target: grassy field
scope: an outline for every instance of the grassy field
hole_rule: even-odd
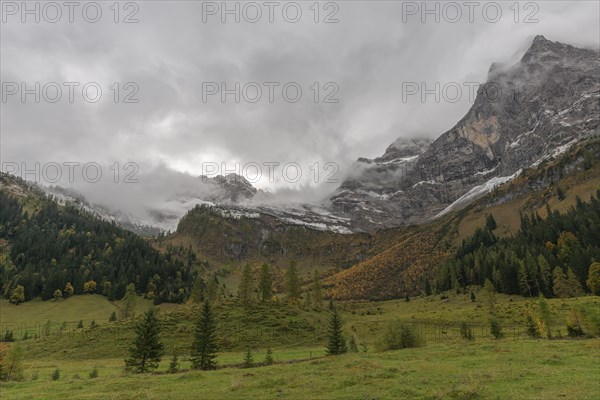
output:
[[[218,358],[220,370],[207,372],[191,371],[187,354],[191,340],[193,323],[198,311],[198,305],[159,305],[159,316],[166,353],[157,372],[144,375],[125,374],[123,360],[132,341],[132,321],[107,322],[108,316],[122,305],[94,295],[78,296],[59,302],[32,302],[15,306],[2,300],[0,304],[2,326],[43,325],[50,319],[54,328],[50,335],[22,341],[25,381],[0,384],[1,399],[10,399],[310,399],[599,399],[600,343],[598,339],[576,340],[569,339],[533,340],[524,335],[523,319],[535,306],[535,301],[515,296],[498,295],[497,305],[506,336],[502,340],[494,340],[489,336],[486,309],[477,291],[476,302],[471,302],[469,294],[450,295],[381,302],[344,302],[338,304],[345,322],[346,336],[353,334],[368,351],[324,358],[328,312],[281,304],[255,305],[247,309],[229,302],[215,306],[223,351]],[[395,319],[412,323],[421,329],[427,343],[425,347],[377,353],[375,345],[379,332],[388,321]],[[553,322],[552,329],[555,335],[566,335],[565,322],[570,309],[575,305],[600,306],[600,298],[590,296],[576,299],[549,299]],[[246,347],[252,348],[255,362],[261,362],[268,346],[272,346],[276,365],[246,369],[239,368]],[[165,373],[173,349],[179,352],[182,371],[176,374]],[[458,325],[465,321],[474,327],[475,341],[467,342],[460,338]],[[135,311],[139,314],[151,304],[141,298]],[[61,371],[60,381],[52,381],[49,374],[57,368]],[[86,321],[84,329],[70,328],[71,324],[82,319]],[[88,375],[95,366],[100,376],[92,380]],[[99,324],[95,329],[87,325],[93,319]],[[63,320],[70,327],[60,330]]]
[[[65,377],[54,383],[47,377],[54,365],[38,363],[35,367],[39,374],[37,381],[2,384],[2,399],[62,399],[66,398],[89,399],[354,399],[536,399],[542,400],[563,399],[598,399],[598,373],[600,366],[598,359],[600,342],[596,339],[583,341],[485,340],[469,343],[455,342],[429,345],[424,348],[402,350],[383,353],[350,354],[345,356],[319,358],[302,362],[247,369],[227,368],[206,372],[187,371],[174,374],[125,375],[119,371],[121,360],[108,360],[100,370],[100,377],[93,379],[83,376],[92,366],[84,361],[68,361],[59,363]]]

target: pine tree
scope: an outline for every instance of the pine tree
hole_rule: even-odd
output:
[[[250,349],[248,349],[245,354],[244,356],[244,360],[242,366],[244,368],[251,368],[254,366],[253,357],[252,353]]]
[[[77,327],[78,329],[82,329],[84,327],[83,320],[79,320]]]
[[[261,267],[260,277],[259,278],[259,294],[262,301],[268,301],[272,299],[273,293],[273,282],[271,273],[269,265],[265,262]]]
[[[483,290],[484,295],[488,306],[488,310],[491,315],[495,314],[496,300],[496,292],[494,286],[489,279],[486,279],[484,283]]]
[[[569,268],[567,272],[567,279],[566,284],[568,288],[569,292],[569,297],[578,297],[583,295],[583,291],[579,280],[575,274],[572,268]]]
[[[490,231],[492,231],[496,229],[497,225],[495,220],[492,214],[488,214],[486,217],[486,229]]]
[[[529,275],[526,267],[524,262],[520,260],[518,270],[518,277],[520,290],[522,295],[532,297],[532,293],[530,284],[529,279]]]
[[[555,296],[561,298],[565,298],[569,296],[569,290],[566,277],[562,269],[557,266],[553,271],[553,292]]]
[[[273,350],[269,347],[266,352],[264,363],[264,364],[268,365],[272,365],[274,361],[273,358],[272,351]]]
[[[109,318],[109,322],[113,322],[117,321],[117,316],[115,311],[113,311],[110,316]]]
[[[552,293],[552,289],[550,285],[551,280],[552,276],[552,271],[549,263],[547,259],[541,254],[537,257],[537,263],[539,268],[539,272],[541,287],[542,292],[546,295],[550,296]]]
[[[174,351],[169,365],[168,372],[171,373],[175,373],[179,371],[179,365],[180,367],[178,355],[176,351]]]
[[[247,305],[249,304],[252,298],[252,294],[254,285],[252,273],[252,269],[248,263],[246,263],[242,270],[241,278],[238,291],[240,300],[242,304]]]
[[[297,268],[297,264],[295,260],[292,260],[288,269],[286,272],[286,283],[287,301],[290,303],[297,303],[300,298],[300,280]]]
[[[431,284],[430,281],[426,276],[424,285],[425,295],[428,296],[432,294]]]
[[[552,337],[550,327],[552,323],[551,311],[548,303],[544,297],[540,296],[538,299],[538,304],[537,321],[536,319],[538,333],[540,336],[545,337],[549,339]]]
[[[322,294],[321,289],[320,278],[319,274],[317,270],[314,271],[312,286],[312,295],[314,306],[315,309],[320,310],[322,307]]]
[[[197,322],[195,329],[194,340],[192,346],[191,359],[193,369],[211,370],[216,368],[216,361],[215,361],[217,349],[216,323],[209,302],[206,300],[203,306],[202,313]]]
[[[476,298],[476,296],[472,290],[470,293],[470,296],[471,302],[475,302]]]
[[[130,357],[125,360],[126,366],[133,369],[137,372],[143,373],[157,368],[163,354],[163,345],[160,339],[160,329],[155,309],[150,308],[143,316],[141,321],[136,324],[135,328],[136,338],[133,347],[130,348]]]
[[[126,286],[126,291],[123,299],[125,303],[125,307],[123,311],[123,319],[127,319],[133,316],[133,312],[137,300],[137,296],[135,287],[135,283],[131,283]]]
[[[586,280],[586,284],[590,290],[594,295],[600,295],[600,262],[593,262],[589,268],[588,275],[588,279]]]
[[[557,186],[557,195],[559,200],[561,201],[565,199],[565,194],[561,187],[559,186]]]
[[[311,291],[306,291],[304,294],[304,305],[306,309],[310,308],[311,304],[312,304]]]
[[[329,332],[328,336],[329,338],[327,349],[327,355],[339,355],[347,352],[347,348],[346,341],[343,335],[342,331],[343,323],[339,314],[336,308],[334,307],[331,313]]]

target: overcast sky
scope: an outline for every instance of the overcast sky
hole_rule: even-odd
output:
[[[119,161],[123,181],[123,163],[132,162],[139,164],[138,179],[171,181],[169,170],[201,175],[203,163],[242,163],[299,163],[304,174],[297,184],[284,181],[278,168],[271,183],[265,169],[255,186],[272,191],[286,188],[307,193],[306,186],[315,179],[310,166],[319,161],[322,181],[326,161],[340,165],[336,177],[341,179],[350,162],[359,157],[377,157],[396,137],[427,136],[434,138],[451,128],[471,106],[466,91],[458,102],[428,100],[423,103],[418,95],[402,99],[403,82],[449,83],[484,82],[491,62],[510,60],[523,52],[535,34],[543,34],[549,39],[589,48],[599,47],[599,3],[595,1],[550,1],[522,2],[517,16],[512,2],[499,2],[503,15],[494,23],[496,8],[476,7],[469,22],[469,9],[462,5],[462,17],[454,24],[455,9],[442,10],[438,24],[430,14],[424,24],[406,3],[386,1],[321,2],[317,24],[312,1],[298,2],[303,13],[298,23],[287,22],[295,18],[296,8],[289,5],[284,16],[284,1],[274,8],[272,24],[269,20],[269,8],[262,6],[262,17],[255,24],[243,20],[255,18],[256,9],[248,8],[238,24],[230,14],[222,24],[220,11],[213,16],[211,6],[198,1],[140,1],[126,7],[122,2],[117,24],[111,2],[99,2],[103,14],[97,23],[85,21],[81,5],[73,11],[73,23],[69,22],[69,10],[61,6],[62,16],[56,24],[47,21],[56,17],[56,9],[40,10],[40,23],[36,23],[33,15],[22,15],[21,2],[2,2],[1,53],[1,78],[3,85],[1,148],[2,163],[97,162],[112,180],[111,164]],[[254,104],[242,99],[238,104],[230,94],[222,104],[220,94],[203,96],[203,82],[225,83],[229,89],[254,81],[263,86],[262,98]],[[26,83],[30,89],[53,81],[62,86],[62,98],[54,104],[46,100],[55,97],[52,84],[36,104],[33,95],[27,95],[24,104],[19,93],[10,96],[7,82]],[[124,184],[91,185],[76,177],[74,186],[94,199],[110,202],[116,193],[125,193]],[[102,88],[102,97],[94,104],[81,96],[81,86],[94,81]],[[302,97],[296,104],[283,99],[282,86],[293,81],[302,89]],[[124,103],[124,97],[137,89],[138,103]],[[65,82],[78,82],[72,103]],[[264,82],[275,82],[273,103]],[[95,7],[87,7],[86,19],[95,19]],[[324,98],[335,91],[336,103],[323,103]],[[248,85],[247,98],[255,98],[255,87]],[[122,23],[129,14],[138,23]],[[319,85],[318,102],[314,101],[316,81]],[[114,103],[115,87],[119,87],[118,103]],[[326,17],[340,22],[322,23]],[[294,87],[287,91],[294,98]]]

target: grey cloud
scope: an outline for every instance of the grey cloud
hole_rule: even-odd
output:
[[[586,47],[599,47],[598,2],[539,2],[538,24],[515,24],[508,15],[495,25],[478,19],[477,23],[421,23],[415,19],[402,23],[400,2],[358,2],[340,2],[339,24],[314,24],[308,13],[299,24],[279,23],[201,23],[201,2],[139,2],[138,24],[113,24],[108,15],[99,23],[20,24],[11,20],[2,26],[2,81],[97,81],[106,90],[100,103],[23,104],[12,101],[2,104],[2,161],[34,162],[95,161],[106,167],[113,162],[136,161],[148,183],[126,188],[116,184],[92,185],[81,182],[76,188],[97,201],[128,210],[149,209],[164,199],[161,194],[180,187],[195,188],[202,161],[229,162],[298,162],[306,168],[316,162],[335,161],[340,167],[339,178],[351,173],[352,162],[362,156],[372,158],[382,154],[386,147],[399,136],[438,136],[458,121],[471,106],[465,97],[456,103],[427,101],[423,104],[417,97],[402,102],[402,82],[484,82],[491,62],[510,60],[524,50],[533,36],[542,33],[549,39]],[[203,81],[228,82],[296,81],[304,88],[304,98],[294,105],[284,101],[234,104],[212,100],[203,104],[201,94]],[[319,201],[335,189],[331,184],[319,186],[306,179],[294,185],[279,179],[273,184],[263,181],[258,185],[272,194],[263,201]],[[139,84],[139,104],[112,103],[108,86],[113,82],[131,82]],[[313,82],[337,82],[340,104],[313,103],[308,88]],[[170,169],[190,172],[188,179]]]

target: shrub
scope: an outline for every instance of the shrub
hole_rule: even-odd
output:
[[[578,309],[580,318],[581,326],[586,336],[596,337],[600,336],[600,310],[598,307],[591,305],[584,306],[580,306]]]
[[[24,377],[22,361],[23,359],[23,348],[17,343],[9,349],[7,345],[0,344],[0,380],[5,380],[22,381]]]
[[[528,315],[525,322],[525,326],[526,334],[531,337],[534,338],[539,338],[539,334],[536,323],[535,322],[531,315]]]
[[[350,352],[358,353],[358,348],[356,340],[354,334],[351,334],[351,336],[348,343],[348,348]]]
[[[58,368],[51,373],[50,378],[54,381],[56,381],[60,379],[60,372]]]
[[[475,339],[471,326],[469,325],[465,322],[463,322],[460,327],[460,332],[461,338],[466,339],[464,340],[474,341]]]
[[[89,374],[89,378],[91,379],[98,378],[99,374],[98,368],[96,367],[95,366]]]
[[[12,330],[7,330],[5,333],[4,337],[3,337],[2,341],[7,342],[13,342],[15,341],[14,334]]]
[[[378,350],[383,351],[394,350],[408,348],[421,347],[425,345],[425,342],[421,334],[417,333],[413,326],[407,324],[403,324],[399,321],[390,321],[384,329],[382,334],[377,343]]]
[[[501,339],[503,336],[502,328],[499,321],[495,318],[490,321],[490,332],[495,339]]]

